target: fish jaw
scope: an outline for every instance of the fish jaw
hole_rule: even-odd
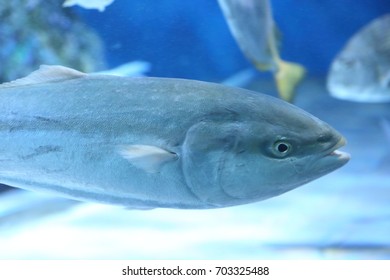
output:
[[[329,154],[326,155],[329,157],[338,157],[336,158],[344,163],[342,164],[346,164],[350,159],[350,154],[337,150],[339,148],[346,145],[347,143],[346,139],[343,137],[340,138],[340,139],[332,149],[333,151]]]
[[[319,155],[319,158],[312,164],[312,169],[316,171],[317,177],[319,177],[331,172],[345,165],[350,159],[350,154],[337,149],[345,145],[346,145],[347,141],[344,137],[340,136],[340,137],[336,144]]]

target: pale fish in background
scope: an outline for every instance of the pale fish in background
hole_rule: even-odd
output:
[[[106,9],[105,8],[114,2],[114,0],[67,0],[63,3],[63,7],[70,7],[76,5],[78,5],[86,9],[96,9],[102,12]]]
[[[349,155],[336,150],[345,144],[345,139],[331,127],[308,113],[282,100],[258,93],[216,84],[191,80],[159,78],[131,78],[106,75],[89,75],[63,66],[42,66],[39,70],[22,79],[0,85],[0,183],[31,190],[52,192],[75,199],[122,205],[132,208],[218,208],[255,202],[279,195],[324,175],[344,165],[349,159]]]
[[[229,77],[221,82],[223,84],[227,86],[231,86],[243,88],[245,87],[252,81],[256,78],[257,72],[255,69],[251,68],[249,69],[245,69],[238,72]]]
[[[218,0],[221,8],[231,31],[243,53],[255,66],[259,71],[273,71],[279,94],[281,98],[288,101],[292,101],[294,97],[294,92],[296,87],[305,75],[305,70],[301,65],[284,61],[281,59],[278,51],[277,28],[272,16],[271,6],[269,0]]]
[[[151,70],[151,65],[149,62],[141,61],[132,61],[111,69],[98,72],[94,73],[95,74],[111,75],[129,77],[134,77],[145,76],[145,74]]]
[[[327,80],[327,86],[328,90],[333,97],[346,100],[360,102],[390,102],[390,14],[387,14],[374,20],[357,32],[348,42],[342,51],[340,52],[332,63]]]

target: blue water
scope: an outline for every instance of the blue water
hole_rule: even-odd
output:
[[[80,15],[101,34],[107,45],[106,55],[110,66],[114,66],[136,59],[143,59],[153,63],[152,76],[180,77],[214,81],[219,81],[236,72],[250,66],[238,48],[229,31],[216,0],[198,0],[194,1],[184,0],[117,0],[103,12],[75,8]],[[339,1],[285,0],[273,0],[273,13],[282,35],[282,57],[303,64],[315,76],[325,75],[331,61],[350,36],[366,23],[380,15],[390,12],[390,2],[386,0],[343,0]]]

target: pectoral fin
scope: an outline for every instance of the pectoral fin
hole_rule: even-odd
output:
[[[143,145],[129,145],[127,146],[122,146],[119,151],[120,155],[127,160],[133,165],[147,172],[151,173],[155,173],[159,172],[162,166],[167,162],[177,159],[177,154],[163,149],[155,146]]]
[[[278,69],[274,75],[278,91],[281,98],[289,102],[293,101],[295,89],[299,83],[305,75],[305,68],[299,64],[287,62],[282,60],[278,60],[277,65],[278,65]]]

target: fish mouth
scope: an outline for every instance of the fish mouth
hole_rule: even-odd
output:
[[[341,137],[337,143],[326,153],[325,157],[330,157],[334,159],[336,159],[344,164],[348,162],[350,159],[350,154],[337,150],[339,148],[346,145],[347,143],[346,139],[343,137]]]
[[[337,149],[343,146],[347,143],[345,138],[340,135],[337,142],[329,148],[322,152],[317,159],[313,163],[311,166],[311,172],[313,172],[317,178],[333,171],[341,167],[347,163],[350,159],[350,155]]]

